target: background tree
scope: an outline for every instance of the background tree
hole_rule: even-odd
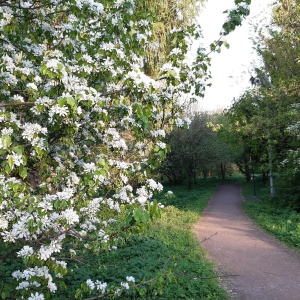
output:
[[[257,42],[257,48],[263,60],[266,72],[271,75],[273,87],[268,91],[277,110],[273,109],[273,114],[276,114],[275,119],[280,120],[281,125],[278,129],[285,138],[277,144],[280,150],[280,154],[279,161],[284,162],[285,168],[281,168],[284,188],[281,192],[281,197],[292,198],[287,195],[284,192],[287,185],[294,190],[294,196],[290,203],[296,203],[299,207],[299,191],[295,184],[298,177],[298,163],[297,159],[299,148],[299,137],[298,133],[299,115],[299,77],[300,73],[299,62],[299,13],[300,7],[298,1],[292,1],[285,0],[283,1],[278,1],[273,10],[273,16],[272,21],[266,34],[261,34],[260,38]]]
[[[206,176],[216,166],[220,167],[220,175],[225,178],[225,165],[230,162],[230,157],[229,150],[226,144],[220,141],[210,125],[215,117],[207,113],[196,113],[192,118],[191,124],[188,129],[174,129],[167,137],[167,141],[171,148],[171,152],[167,154],[167,158],[160,169],[163,174],[173,183],[178,184],[183,182],[183,180],[187,180],[188,186],[191,189],[196,178],[201,175]]]
[[[146,1],[148,0],[142,0],[137,3],[138,8],[153,16],[152,27],[152,40],[147,46],[144,61],[145,72],[150,76],[155,78],[159,75],[161,66],[168,60],[170,54],[180,57],[185,54],[181,52],[182,44],[179,48],[175,44],[184,43],[186,48],[189,45],[182,39],[184,30],[194,30],[197,26],[190,20],[195,20],[202,6],[204,1],[194,0],[168,0],[164,1],[154,0]],[[200,28],[198,27],[199,32],[198,33],[200,37]]]

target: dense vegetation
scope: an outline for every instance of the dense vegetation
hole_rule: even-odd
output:
[[[278,197],[270,197],[268,187],[258,180],[255,187],[256,197],[253,197],[254,193],[253,182],[242,183],[242,192],[244,197],[252,200],[245,201],[243,205],[246,213],[255,220],[257,224],[267,232],[271,234],[282,242],[300,252],[300,214],[292,208],[287,206],[286,200]]]
[[[215,173],[224,179],[227,167],[227,176],[230,172],[229,166],[233,160],[229,146],[218,138],[217,134],[210,125],[216,122],[216,115],[201,112],[194,114],[188,129],[177,128],[167,135],[166,140],[171,148],[171,152],[167,154],[167,158],[163,162],[159,169],[160,172],[169,180],[169,184],[182,184],[185,180],[187,183],[189,188],[192,189],[195,179],[199,177],[206,177]]]

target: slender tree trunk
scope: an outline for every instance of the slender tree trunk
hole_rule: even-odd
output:
[[[263,172],[262,175],[262,180],[264,185],[267,183],[268,177],[266,172]]]
[[[269,172],[270,186],[270,193],[272,197],[275,196],[275,191],[273,179],[272,161],[272,149],[270,145],[269,144],[268,151],[268,155],[270,168]]]
[[[251,181],[251,174],[250,169],[248,164],[246,164],[245,167],[245,173],[246,181],[249,182]]]
[[[191,190],[193,189],[193,181],[191,176],[189,176],[188,181],[188,189]]]
[[[224,182],[225,179],[226,171],[226,167],[225,163],[221,163],[220,168],[221,166],[221,177]]]

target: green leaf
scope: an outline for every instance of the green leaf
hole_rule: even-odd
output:
[[[11,170],[8,164],[6,164],[5,168],[5,172],[6,174],[10,174],[11,172]]]
[[[67,201],[63,200],[62,202],[61,200],[60,207],[62,207],[64,209],[66,209],[68,205]]]
[[[131,214],[130,214],[126,216],[125,220],[125,224],[130,225],[132,225],[134,223],[134,219]]]
[[[19,174],[24,180],[27,176],[27,168],[25,168],[25,167],[21,165],[19,168]]]
[[[10,296],[10,292],[9,291],[5,291],[1,293],[1,299],[5,299],[9,297]]]
[[[27,222],[27,225],[29,229],[33,227],[34,225],[34,220],[33,219],[29,219]]]
[[[60,71],[61,70],[63,69],[63,64],[59,63],[58,62],[57,67]]]
[[[210,43],[210,47],[211,51],[214,51],[216,49],[216,45],[212,43],[211,45]]]
[[[160,150],[158,153],[160,157],[161,158],[165,158],[166,155],[164,150]]]
[[[11,170],[13,169],[14,164],[13,157],[11,156],[9,156],[8,160],[8,164]]]
[[[175,77],[176,75],[176,71],[174,70],[169,70],[167,74],[169,78],[170,77]]]
[[[2,142],[4,149],[7,149],[11,144],[11,137],[8,135],[3,135],[2,138]]]
[[[13,147],[12,150],[16,153],[21,155],[22,153],[22,149],[18,147]]]
[[[76,102],[74,98],[72,97],[68,97],[66,100],[67,102],[72,108],[76,106]]]
[[[135,218],[136,222],[141,223],[146,223],[150,221],[150,217],[148,212],[144,211],[141,211],[138,207],[136,210],[135,208],[134,215],[134,220]]]
[[[14,184],[13,187],[13,191],[16,193],[17,192],[19,188],[19,184]]]
[[[63,107],[63,106],[66,102],[66,98],[59,98],[58,101],[59,106],[62,107]]]

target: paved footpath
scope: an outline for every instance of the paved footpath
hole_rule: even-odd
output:
[[[216,263],[219,272],[225,276],[222,281],[225,287],[230,291],[231,299],[246,300],[300,300],[300,255],[264,233],[254,225],[254,224],[244,213],[242,209],[242,203],[243,199],[238,184],[225,184],[218,187],[207,208],[204,215],[194,227],[197,238],[201,241],[211,236],[211,238],[203,242],[202,245],[206,250],[210,259]],[[233,277],[226,277],[228,275],[237,275]]]

